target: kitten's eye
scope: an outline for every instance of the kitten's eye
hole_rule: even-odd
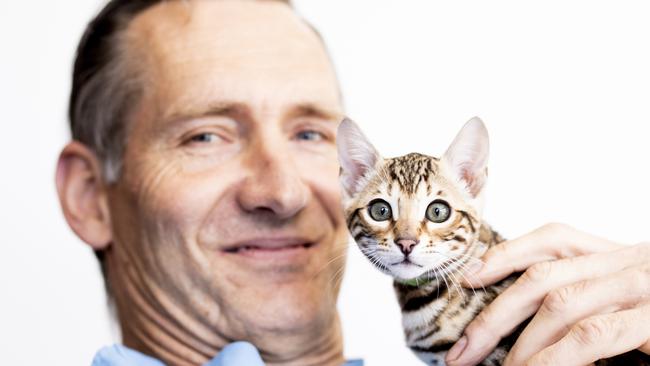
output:
[[[444,201],[440,200],[436,200],[431,203],[427,208],[426,213],[426,218],[435,223],[441,223],[445,221],[449,218],[451,213],[451,209],[449,205]]]
[[[373,220],[378,221],[384,221],[388,220],[392,218],[392,211],[390,206],[385,200],[378,199],[371,202],[368,208],[369,214]]]

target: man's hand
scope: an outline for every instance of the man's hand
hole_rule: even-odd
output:
[[[165,366],[160,361],[120,345],[115,345],[101,349],[95,356],[92,366]],[[238,366],[242,365],[253,366],[265,366],[257,350],[252,344],[245,342],[236,342],[228,345],[219,353],[219,355],[203,366]]]
[[[483,267],[465,275],[468,286],[478,287],[496,282],[515,272],[525,271],[522,276],[479,314],[467,327],[464,336],[448,353],[447,362],[452,366],[477,364],[493,350],[501,339],[513,331],[524,321],[534,315],[506,358],[505,365],[587,365],[599,359],[614,356],[635,349],[650,354],[650,242],[627,247],[583,233],[562,224],[549,224],[515,240],[507,241],[492,248],[485,254]]]

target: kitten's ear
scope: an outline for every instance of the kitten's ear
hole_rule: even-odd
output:
[[[381,157],[356,124],[351,120],[346,118],[339,124],[336,142],[337,140],[338,157],[341,167],[340,181],[347,194],[351,196],[357,193],[360,189],[362,185],[362,181],[370,175],[375,169],[377,162],[381,160]]]
[[[474,117],[465,124],[443,156],[443,158],[451,169],[456,179],[465,184],[469,193],[474,199],[479,195],[487,179],[487,164],[489,152],[489,139],[488,132],[484,124],[478,117]]]

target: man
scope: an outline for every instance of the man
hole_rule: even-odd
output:
[[[347,234],[338,203],[338,168],[334,138],[337,124],[343,114],[335,73],[319,37],[282,1],[120,1],[111,3],[104,17],[124,17],[129,7],[146,4],[113,39],[96,40],[97,35],[88,32],[80,48],[71,111],[75,140],[62,153],[58,174],[59,191],[65,214],[73,230],[103,256],[108,287],[115,303],[125,345],[173,364],[201,364],[233,340],[247,340],[255,344],[268,364],[310,364],[339,365],[343,363],[341,331],[335,308],[339,285],[336,274],[341,270]],[[104,128],[96,119],[123,113],[125,145],[116,157],[108,146],[118,126]],[[84,63],[97,62],[99,42],[113,42],[107,71],[94,69]],[[110,92],[105,100],[90,99],[103,74],[124,82],[119,86],[97,86],[96,99]],[[101,19],[90,27],[96,33],[108,26]],[[80,81],[88,72],[97,72],[95,79]],[[111,110],[122,98],[126,105]]]
[[[72,229],[100,255],[109,293],[114,300],[125,346],[172,365],[199,365],[219,354],[223,361],[225,346],[240,339],[252,343],[268,365],[342,365],[342,335],[335,306],[348,236],[339,207],[335,131],[343,110],[335,74],[321,39],[283,1],[195,0],[191,1],[113,0],[90,26],[78,50],[70,112],[74,141],[64,148],[58,164],[57,185],[64,214]],[[535,263],[580,255],[569,264],[606,271],[573,273],[568,266],[533,266],[539,275],[523,290],[506,294],[468,329],[467,335],[447,357],[454,364],[474,363],[523,316],[535,314],[547,293],[572,283],[616,272],[616,268],[628,267],[635,277],[647,274],[638,254],[650,252],[647,245],[630,249],[580,233],[560,225],[552,225],[487,253],[485,267],[474,276],[490,282],[515,270],[523,270]],[[543,323],[532,337],[523,337],[515,353],[527,359],[552,344]],[[591,309],[573,318],[553,323],[552,336],[556,338],[580,320],[602,311]],[[647,327],[638,331],[645,339],[626,337],[612,353],[647,346]],[[638,319],[648,319],[647,305],[639,301],[633,308]],[[555,364],[564,364],[561,357],[574,357],[576,352],[554,350]],[[141,356],[129,350],[118,349],[126,359]],[[504,323],[503,314],[513,313],[513,305],[521,312]],[[582,254],[606,252],[607,258]],[[586,359],[601,355],[584,351]],[[648,294],[640,288],[635,300]],[[592,266],[606,260],[611,266]],[[257,352],[244,347],[246,355]],[[603,284],[593,293],[603,293]]]

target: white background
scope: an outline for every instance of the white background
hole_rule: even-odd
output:
[[[440,155],[464,122],[476,114],[485,120],[491,135],[492,149],[486,215],[490,223],[508,237],[518,236],[548,221],[565,222],[592,233],[628,243],[650,240],[650,167],[650,114],[650,8],[646,1],[470,1],[436,2],[431,1],[297,0],[297,8],[322,31],[337,65],[349,112],[386,157],[414,151]],[[84,27],[101,2],[96,0],[26,1],[0,0],[0,365],[88,365],[96,348],[114,341],[109,325],[100,275],[92,253],[69,230],[60,213],[53,183],[56,156],[68,138],[66,112],[73,52]],[[340,302],[348,357],[364,357],[369,365],[418,365],[403,344],[399,314],[389,279],[370,267],[356,250],[352,250]]]

